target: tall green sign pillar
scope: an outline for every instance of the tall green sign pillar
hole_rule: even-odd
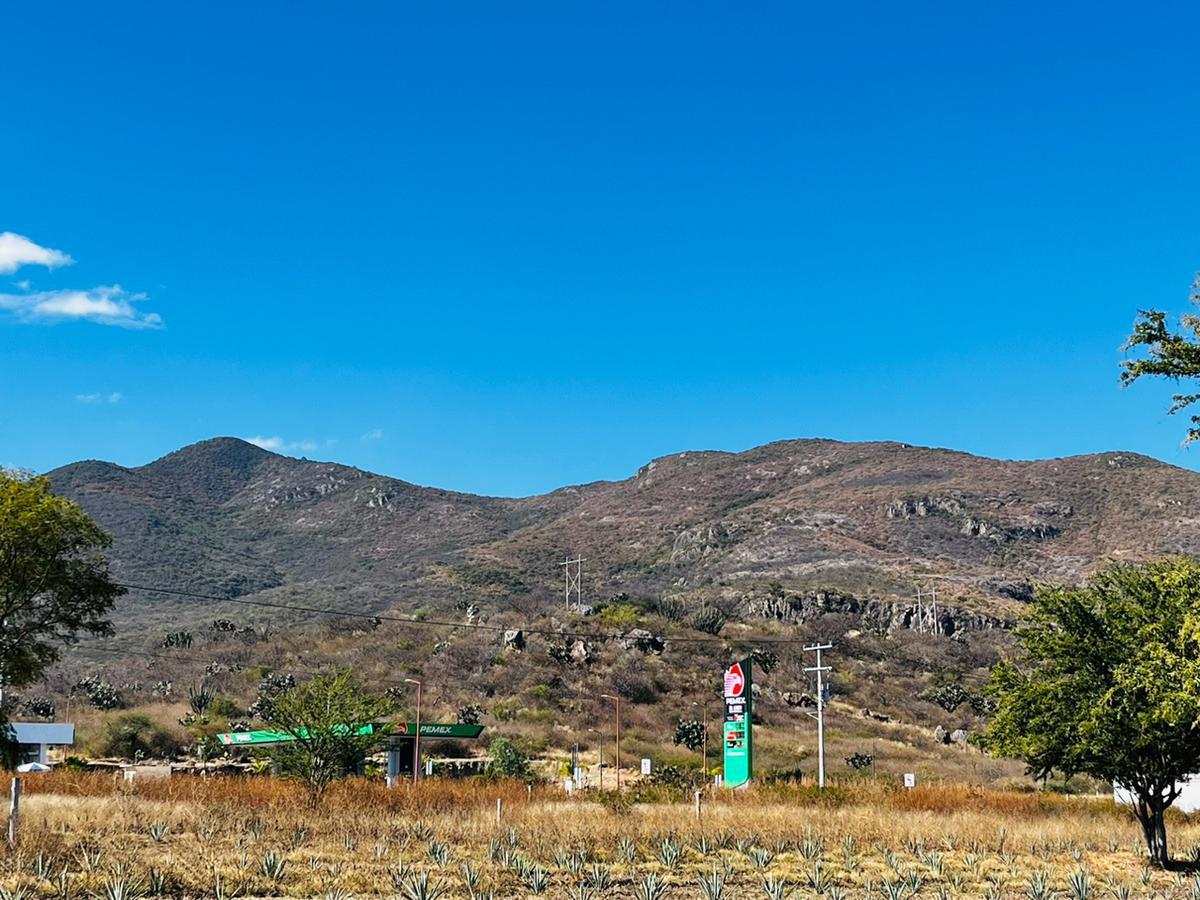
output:
[[[730,666],[724,673],[723,686],[725,709],[723,728],[724,770],[724,785],[733,788],[746,786],[752,778],[753,766],[751,662],[748,658]]]

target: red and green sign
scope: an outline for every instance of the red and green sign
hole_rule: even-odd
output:
[[[753,764],[753,751],[751,709],[752,684],[750,659],[745,659],[730,666],[724,673],[723,686],[725,709],[723,729],[724,767],[724,784],[729,787],[738,787],[748,784],[752,778]]]

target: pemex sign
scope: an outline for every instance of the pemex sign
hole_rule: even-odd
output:
[[[748,784],[752,777],[753,765],[751,707],[752,684],[751,679],[751,662],[748,658],[732,664],[724,673],[723,686],[725,709],[723,732],[724,783],[728,787],[739,787]]]

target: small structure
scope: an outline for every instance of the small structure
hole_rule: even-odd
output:
[[[1200,774],[1189,776],[1175,786],[1180,790],[1179,796],[1170,806],[1182,813],[1189,814],[1200,810]],[[1135,800],[1133,793],[1122,785],[1114,784],[1113,788],[1114,800],[1117,804],[1133,806]]]
[[[62,748],[73,746],[75,737],[75,724],[64,723],[10,722],[18,747],[18,763],[35,763],[49,764],[52,751],[58,752]]]

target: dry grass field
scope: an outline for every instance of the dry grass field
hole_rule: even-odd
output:
[[[0,897],[228,897],[581,898],[946,898],[1200,898],[1200,885],[1190,873],[1151,871],[1144,867],[1139,830],[1130,817],[1107,800],[934,785],[907,791],[870,782],[821,792],[778,786],[706,797],[698,819],[690,802],[629,805],[608,794],[600,801],[564,798],[560,791],[515,783],[431,782],[389,790],[378,784],[353,779],[336,785],[318,810],[308,810],[301,786],[271,778],[172,778],[128,784],[105,775],[61,772],[27,777],[20,840],[0,864]],[[1177,816],[1170,825],[1176,856],[1191,859],[1200,828]]]

